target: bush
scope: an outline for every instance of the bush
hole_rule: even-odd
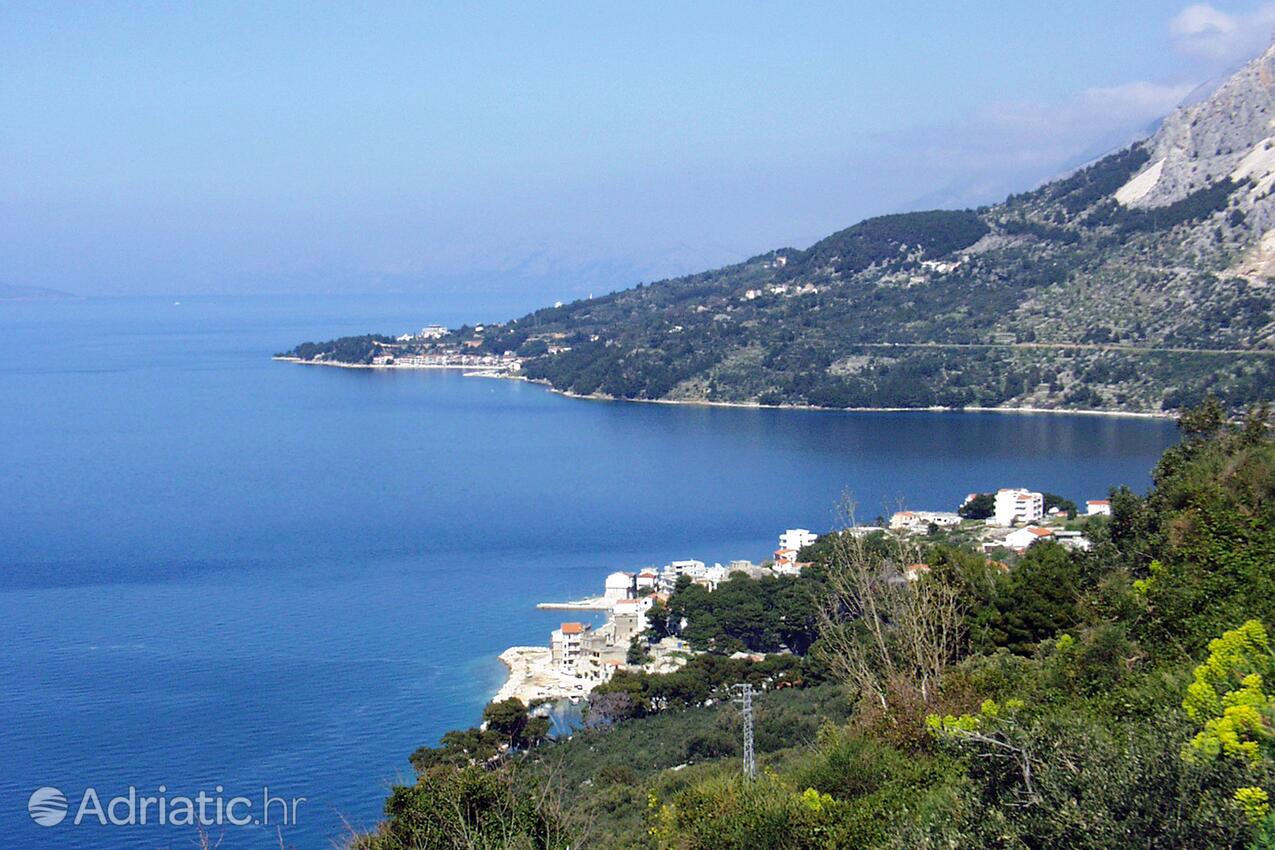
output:
[[[517,793],[508,774],[503,771],[490,771],[477,767],[453,768],[436,766],[421,774],[413,786],[394,786],[385,806],[386,818],[374,833],[357,837],[351,844],[352,850],[447,850],[451,848],[525,848],[529,850],[566,850],[574,844],[561,819],[545,799]]]

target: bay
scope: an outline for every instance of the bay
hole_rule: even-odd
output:
[[[510,644],[544,643],[561,616],[534,610],[534,602],[593,594],[606,572],[694,557],[709,561],[766,557],[784,527],[830,528],[843,494],[851,493],[864,520],[906,506],[951,510],[967,492],[1016,485],[1048,490],[1082,501],[1123,482],[1145,490],[1154,459],[1177,438],[1172,422],[1109,417],[980,413],[843,413],[628,404],[568,399],[526,383],[462,377],[455,372],[340,370],[271,362],[270,355],[302,340],[516,316],[535,302],[517,294],[486,296],[140,298],[0,303],[0,718],[0,845],[62,848],[191,846],[191,829],[32,823],[25,806],[34,788],[56,785],[75,803],[88,786],[102,794],[208,791],[307,798],[284,836],[290,846],[318,847],[377,820],[387,783],[409,775],[407,755],[449,729],[472,724],[504,676],[496,655]],[[223,848],[278,846],[273,829],[227,828]]]

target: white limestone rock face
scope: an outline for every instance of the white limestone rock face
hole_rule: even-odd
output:
[[[1130,206],[1145,197],[1157,184],[1162,173],[1165,160],[1161,158],[1154,161],[1141,172],[1133,177],[1115,193],[1116,201],[1125,206]]]
[[[1246,65],[1202,102],[1178,109],[1167,118],[1157,132],[1146,143],[1150,156],[1148,166],[1116,192],[1117,201],[1133,208],[1153,208],[1173,203],[1208,185],[1228,177],[1254,180],[1260,184],[1269,178],[1266,189],[1275,181],[1275,145],[1268,146],[1275,134],[1275,45]],[[1258,200],[1256,196],[1246,199],[1245,207]]]

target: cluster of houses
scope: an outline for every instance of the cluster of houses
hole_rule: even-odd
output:
[[[516,372],[521,370],[521,360],[512,352],[506,352],[502,355],[482,354],[467,354],[460,351],[435,351],[427,353],[403,353],[392,351],[386,351],[373,357],[371,365],[378,366],[412,368],[454,368],[458,367],[492,371]]]
[[[808,563],[798,561],[798,553],[817,539],[817,535],[808,529],[787,529],[781,536],[772,562],[760,566],[744,559],[710,565],[695,559],[673,561],[659,569],[649,568],[636,572],[616,571],[606,577],[601,605],[608,613],[606,622],[598,628],[584,622],[564,622],[550,634],[551,664],[554,672],[575,677],[590,685],[609,680],[616,670],[625,666],[631,640],[648,630],[647,614],[656,601],[666,602],[682,577],[713,592],[732,575],[741,574],[756,578],[777,575],[797,575]],[[689,653],[683,641],[670,637],[651,647],[652,669],[674,669],[684,663]]]
[[[988,526],[1013,529],[1002,537],[984,540],[984,549],[996,548],[998,544],[1011,551],[1021,554],[1037,542],[1052,541],[1071,549],[1089,550],[1092,542],[1079,531],[1062,528],[1055,524],[1046,524],[1046,520],[1058,517],[1061,512],[1055,507],[1045,511],[1043,493],[1019,489],[999,489],[995,495],[994,515],[985,521]],[[1086,504],[1086,516],[1110,515],[1110,504],[1108,500],[1088,500]]]
[[[981,544],[985,552],[1003,548],[1020,554],[1037,542],[1051,540],[1069,548],[1088,549],[1091,543],[1080,531],[1065,529],[1056,521],[1062,513],[1056,506],[1046,510],[1043,493],[1020,488],[1003,488],[993,493],[993,515],[982,521]],[[966,522],[959,512],[902,510],[893,514],[889,521],[889,530],[905,534],[926,534],[936,529],[954,528]],[[1089,500],[1085,505],[1086,516],[1110,515],[1111,509],[1109,500]],[[982,494],[970,493],[961,504],[962,508]]]
[[[417,333],[406,333],[397,337],[394,343],[375,343],[379,352],[371,359],[371,365],[381,367],[414,368],[463,368],[492,373],[506,374],[520,372],[523,360],[510,350],[498,355],[479,353],[483,341],[479,338],[468,339],[456,344],[442,342],[451,332],[442,325],[427,325]],[[474,334],[480,337],[485,326],[479,325],[474,328]]]
[[[625,664],[631,640],[645,631],[647,627],[646,614],[658,596],[653,594],[643,597],[627,597],[613,600],[606,624],[594,629],[590,624],[578,622],[564,622],[550,634],[551,665],[555,671],[594,684],[609,680],[616,670]]]
[[[1020,554],[1036,543],[1051,540],[1069,548],[1087,550],[1092,543],[1079,531],[1062,528],[1053,522],[1061,513],[1057,507],[1045,509],[1043,493],[1020,488],[1001,488],[993,494],[993,514],[984,521],[985,533],[981,544],[985,551],[1003,548]],[[898,511],[890,519],[890,530],[906,533],[927,533],[934,525],[940,528],[958,526],[962,521],[961,514],[936,511]],[[1110,515],[1111,510],[1109,500],[1089,500],[1085,504],[1086,516]],[[962,503],[963,508],[981,495],[971,492]]]
[[[775,284],[762,289],[755,288],[746,290],[742,300],[751,301],[761,297],[766,294],[789,297],[819,293],[819,287],[806,282],[805,284]]]
[[[981,547],[986,554],[1002,548],[1020,554],[1037,543],[1050,540],[1071,549],[1089,550],[1091,542],[1081,531],[1062,527],[1056,520],[1062,512],[1056,508],[1044,509],[1044,494],[1020,488],[1002,488],[993,495],[993,515],[982,521]],[[903,534],[927,534],[934,528],[951,528],[967,521],[958,513],[934,511],[898,511],[890,518],[890,531]],[[1109,500],[1090,500],[1085,503],[1086,516],[1111,515],[1111,508]],[[910,582],[917,581],[931,570],[928,564],[916,563],[902,569],[902,578]],[[989,566],[1007,572],[1010,567],[1002,561],[990,560]],[[970,493],[962,503],[962,508],[982,494]]]
[[[696,559],[674,561],[657,570],[653,567],[634,572],[616,571],[607,576],[598,607],[607,611],[606,623],[598,627],[582,622],[564,622],[550,634],[550,655],[553,672],[580,680],[582,689],[609,680],[616,671],[626,665],[631,642],[648,630],[647,614],[656,601],[666,602],[683,577],[711,592],[735,573],[757,578],[769,575],[798,575],[808,564],[799,560],[801,550],[815,543],[818,535],[806,529],[796,528],[782,532],[772,560],[758,566],[745,559],[709,565]],[[983,550],[1007,549],[1020,554],[1038,542],[1051,540],[1069,548],[1088,549],[1091,543],[1081,531],[1065,529],[1058,521],[1059,509],[1045,510],[1043,493],[1020,488],[1002,488],[994,494],[994,513],[981,523]],[[911,510],[893,513],[888,530],[904,534],[924,534],[935,528],[951,528],[966,522],[958,512]],[[680,640],[670,637],[651,647],[648,668],[663,671],[682,665],[691,653]],[[1110,515],[1112,509],[1108,500],[1091,500],[1085,503],[1086,516]],[[926,564],[911,564],[903,570],[906,580],[916,581],[930,569]],[[883,529],[859,527],[856,532],[878,531]],[[981,494],[970,494],[962,504],[967,504]]]

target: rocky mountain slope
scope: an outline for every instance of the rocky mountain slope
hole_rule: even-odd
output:
[[[625,398],[811,405],[825,407],[1019,406],[1144,411],[1174,410],[1212,391],[1236,406],[1271,397],[1275,374],[1275,55],[1273,47],[1200,101],[1171,114],[1153,136],[1065,177],[987,208],[884,216],[859,223],[803,250],[779,249],[736,265],[546,309],[502,325],[461,329],[435,345],[463,343],[491,352],[514,350],[525,356],[524,373],[567,392]]]

